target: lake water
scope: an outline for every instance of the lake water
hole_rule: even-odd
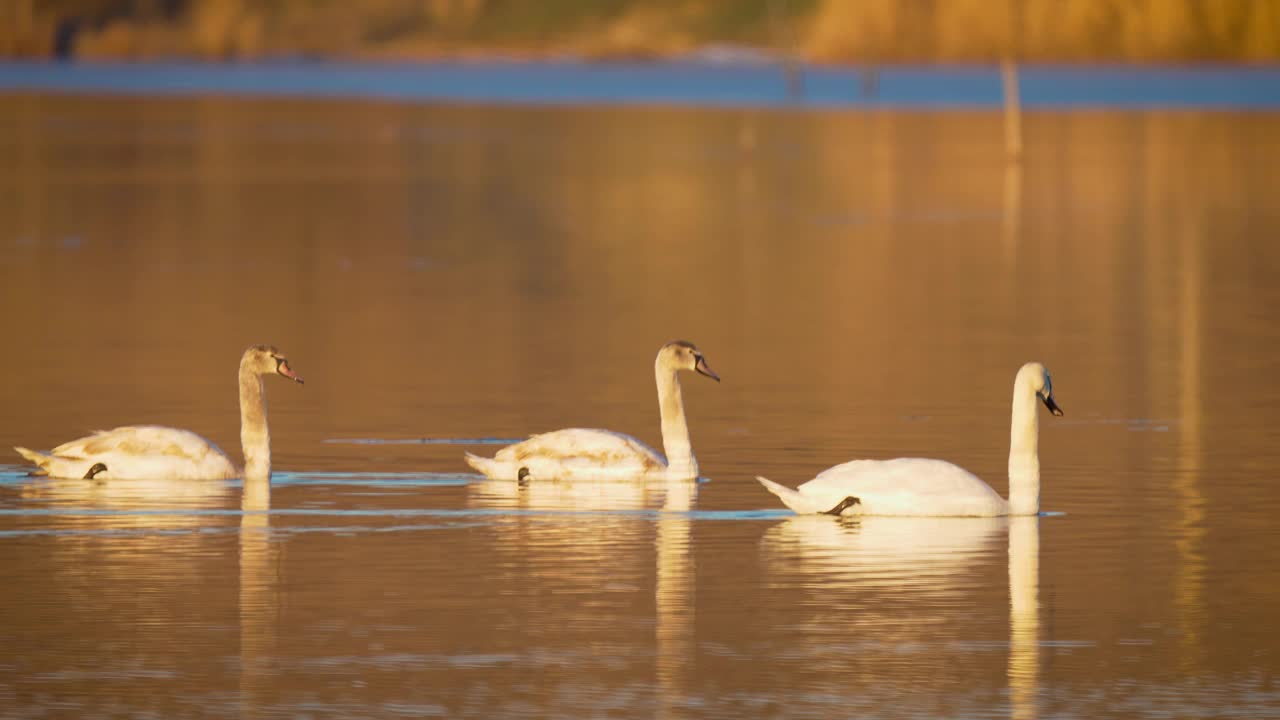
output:
[[[390,63],[286,60],[253,63],[129,62],[68,63],[0,60],[0,92],[31,90],[48,92],[141,95],[185,95],[286,96],[549,105],[572,104],[653,104],[736,107],[789,106],[941,109],[999,107],[1004,100],[1000,67],[985,65],[851,67],[785,63],[777,58],[724,48],[686,59],[667,61],[587,63],[571,59],[531,62],[484,60],[424,63]],[[1018,68],[1021,102],[1030,108],[1179,108],[1280,109],[1280,66],[1232,66],[1023,65]]]
[[[998,113],[672,108],[461,106],[308,99],[131,98],[25,93],[0,96],[0,294],[7,339],[0,360],[0,444],[47,448],[96,428],[148,422],[194,429],[239,458],[234,366],[248,344],[278,344],[308,384],[267,381],[276,476],[273,489],[229,483],[102,483],[28,478],[12,454],[0,472],[0,717],[1140,718],[1280,716],[1279,382],[1280,140],[1275,115],[1255,112],[1036,112],[1026,115],[1024,162],[1005,163]],[[794,517],[752,479],[758,473],[793,486],[848,458],[926,455],[954,460],[1005,493],[1010,391],[1017,366],[1034,358],[1048,365],[1065,418],[1041,417],[1042,517],[1007,520]],[[696,341],[724,382],[683,377],[694,447],[707,481],[693,485],[491,483],[467,472],[462,451],[492,453],[502,440],[566,426],[607,427],[659,443],[652,363],[657,347],[674,337]]]

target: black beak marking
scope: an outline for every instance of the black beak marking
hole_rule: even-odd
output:
[[[1056,403],[1051,395],[1042,395],[1039,396],[1052,415],[1060,417],[1064,415],[1063,411]]]

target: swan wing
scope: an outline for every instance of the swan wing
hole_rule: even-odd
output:
[[[640,475],[665,471],[667,462],[657,452],[638,440],[627,435],[606,430],[573,428],[536,435],[525,441],[504,448],[494,456],[496,461],[527,466],[535,477],[557,475],[606,471],[610,474]]]
[[[107,470],[98,476],[103,479],[116,478],[148,479],[157,477],[203,479],[223,479],[237,476],[234,466],[221,449],[191,431],[157,426],[123,426],[67,442],[56,447],[49,453],[54,459],[88,467],[100,462],[107,466]]]
[[[901,458],[887,461],[856,460],[829,468],[799,488],[799,492],[816,500],[830,500],[833,507],[851,496],[859,502],[848,507],[844,514],[926,516],[987,516],[1007,514],[1007,504],[991,487],[970,472],[946,461],[918,458]]]
[[[151,425],[130,425],[109,430],[99,430],[91,435],[64,443],[53,449],[52,453],[59,457],[91,458],[106,455],[167,455],[186,460],[193,460],[201,457],[213,447],[212,443],[190,431]]]

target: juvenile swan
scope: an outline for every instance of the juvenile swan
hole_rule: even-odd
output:
[[[691,370],[719,381],[719,377],[708,365],[701,352],[691,342],[673,341],[660,348],[655,361],[655,373],[660,407],[662,436],[666,459],[636,439],[620,433],[604,430],[573,428],[536,435],[523,442],[505,447],[491,459],[465,453],[466,460],[473,468],[493,479],[563,480],[612,478],[625,479],[695,479],[698,474],[698,466],[692,451],[677,370]]]
[[[1064,414],[1054,400],[1049,372],[1040,363],[1032,362],[1022,366],[1016,376],[1013,393],[1011,439],[1008,467],[1010,494],[1008,502],[976,476],[953,464],[935,459],[903,458],[884,461],[856,460],[830,468],[794,490],[762,477],[756,478],[795,512],[802,513],[823,513],[836,515],[969,516],[1036,515],[1039,511],[1040,480],[1039,475],[1037,397],[1055,417]]]
[[[38,467],[31,473],[59,478],[200,480],[228,479],[242,476],[226,454],[213,444],[190,431],[157,426],[123,426],[65,443],[46,453],[15,447],[18,453]],[[243,354],[239,367],[239,394],[241,414],[241,440],[245,461],[244,478],[266,478],[270,476],[270,442],[262,375],[278,374],[299,383],[304,382],[289,366],[287,358],[275,347],[259,345],[248,348]]]

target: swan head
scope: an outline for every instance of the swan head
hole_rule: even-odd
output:
[[[242,357],[241,364],[241,369],[250,371],[258,375],[266,375],[277,374],[301,384],[305,381],[290,368],[288,358],[278,349],[273,346],[257,345],[247,349]]]
[[[1018,381],[1027,384],[1036,394],[1053,416],[1063,416],[1063,412],[1054,400],[1051,377],[1049,371],[1040,362],[1028,362],[1019,370]]]
[[[720,378],[709,366],[702,353],[690,341],[676,340],[668,343],[660,349],[657,361],[660,366],[674,370],[690,370],[711,378],[719,382]]]

